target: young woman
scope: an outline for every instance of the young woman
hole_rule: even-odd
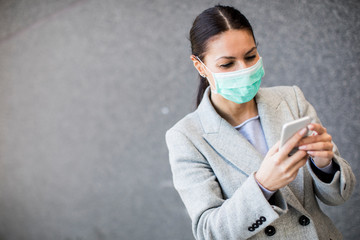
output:
[[[298,87],[283,87],[259,88],[264,71],[261,57],[258,52],[252,28],[245,16],[232,7],[218,5],[203,12],[196,18],[190,31],[190,37],[192,53],[191,59],[200,76],[200,82],[197,110],[185,117],[167,132],[166,137],[175,187],[179,193],[191,218],[193,233],[196,239],[267,239],[270,235],[275,239],[342,239],[341,235],[330,220],[320,209],[316,197],[326,204],[333,205],[341,204],[349,198],[355,185],[355,178],[349,165],[339,154],[336,147],[331,140],[331,136],[321,124],[314,109],[306,100]],[[305,116],[310,116],[314,121],[307,127],[313,134],[305,137],[307,128],[300,130],[280,150],[278,142],[283,124]],[[298,151],[289,157],[290,151],[295,147],[299,147]]]

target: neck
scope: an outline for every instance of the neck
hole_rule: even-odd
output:
[[[213,103],[214,107],[220,116],[230,123],[233,126],[237,126],[249,119],[258,115],[257,106],[255,100],[255,98],[248,102],[240,104],[238,104],[224,98],[219,94],[215,94],[211,93],[211,102]]]

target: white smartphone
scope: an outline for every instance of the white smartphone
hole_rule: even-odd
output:
[[[302,118],[301,118],[285,124],[283,125],[282,130],[280,141],[280,145],[279,148],[280,148],[297,132],[301,129],[308,126],[311,122],[312,121],[311,117],[307,116]],[[292,155],[299,149],[295,148],[288,154],[290,155]],[[308,135],[309,131],[308,131],[306,135],[304,135],[304,137]]]

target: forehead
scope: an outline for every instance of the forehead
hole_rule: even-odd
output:
[[[256,46],[252,35],[250,31],[245,29],[239,30],[229,30],[210,38],[207,44],[207,48],[205,56],[205,59],[216,59],[222,56],[232,56],[236,57],[245,55],[247,51]]]

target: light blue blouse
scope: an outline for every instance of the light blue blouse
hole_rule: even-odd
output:
[[[256,116],[247,120],[241,124],[235,127],[256,149],[265,157],[266,153],[268,152],[268,148],[260,121],[260,117]]]

